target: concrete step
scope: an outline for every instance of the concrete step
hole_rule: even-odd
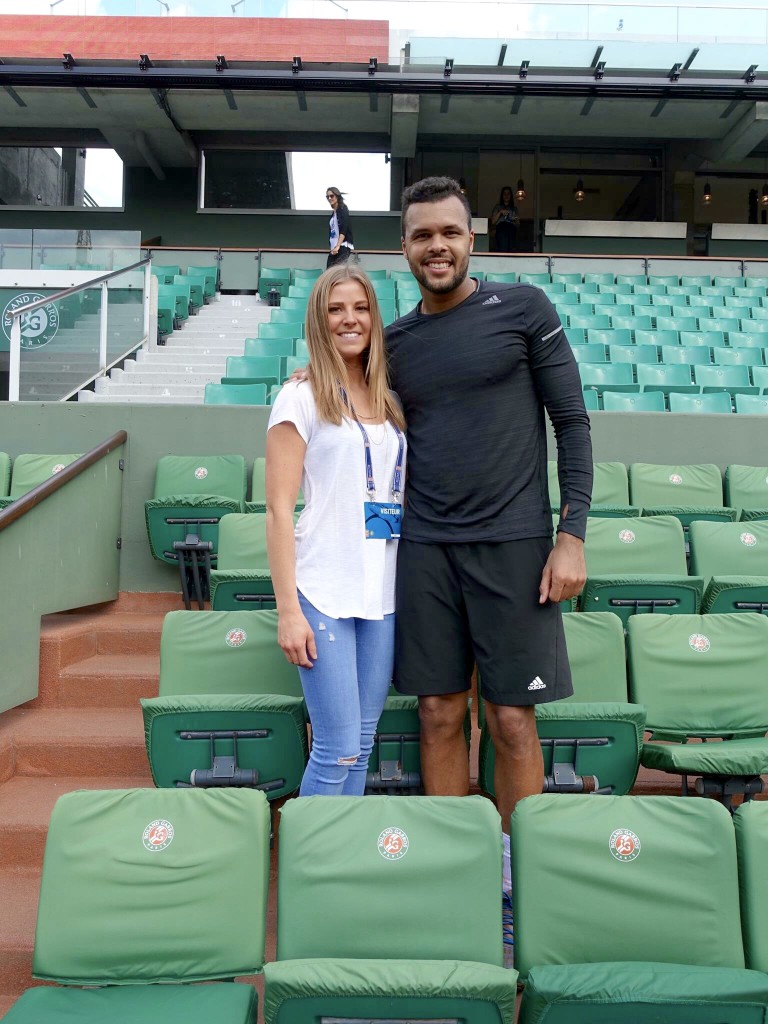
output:
[[[235,344],[211,342],[201,342],[197,344],[190,344],[185,341],[162,347],[158,350],[158,354],[168,354],[169,358],[184,358],[188,357],[197,358],[205,361],[208,357],[225,360],[229,356],[242,356],[244,351],[244,338]],[[142,364],[150,360],[142,359]]]
[[[131,708],[17,708],[5,713],[0,720],[0,732],[9,735],[12,743],[15,775],[38,777],[76,776],[121,777],[142,775],[147,769],[140,707]]]
[[[104,381],[103,387],[96,394],[109,396],[114,400],[146,398],[198,398],[202,401],[204,393],[204,384],[196,385],[179,385],[171,391],[167,386],[147,384],[145,385],[133,384],[129,381],[125,383]]]
[[[218,371],[222,374],[226,364],[226,357],[216,358],[213,354],[200,357],[181,354],[173,356],[167,356],[163,354],[124,364],[125,375],[132,375],[138,373],[148,373],[161,372],[170,373],[189,372],[206,373]]]
[[[203,388],[209,382],[218,383],[223,375],[223,367],[207,373],[189,373],[169,371],[159,368],[155,371],[150,370],[128,373],[121,371],[113,371],[108,381],[96,382],[96,393],[110,393],[113,387],[125,384],[133,389],[146,386],[170,388],[173,394],[178,386],[198,386]]]
[[[78,401],[88,403],[99,402],[104,403],[129,404],[203,404],[204,397],[202,392],[198,395],[193,396],[183,395],[179,396],[167,395],[122,394],[118,395],[112,394],[96,394],[89,391],[80,391],[78,395]]]
[[[60,675],[58,687],[58,703],[64,707],[121,708],[136,708],[141,698],[157,696],[160,667],[159,653],[153,654],[122,654],[96,655],[65,668]]]

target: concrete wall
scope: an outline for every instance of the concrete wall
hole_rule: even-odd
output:
[[[153,560],[147,547],[143,502],[153,495],[155,465],[163,454],[241,453],[251,467],[255,457],[263,455],[268,408],[199,406],[42,404],[32,403],[9,404],[0,402],[0,449],[14,456],[26,452],[55,453],[81,453],[123,428],[129,436],[124,455],[119,588],[124,591],[165,591],[178,589],[176,569]],[[731,462],[759,466],[768,464],[768,417],[654,414],[592,413],[593,454],[597,461],[652,462],[669,464],[716,463],[722,469]]]

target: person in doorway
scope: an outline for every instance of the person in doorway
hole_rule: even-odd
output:
[[[501,189],[498,203],[493,208],[490,219],[491,225],[495,232],[495,251],[499,252],[510,253],[515,251],[515,244],[519,222],[519,215],[513,201],[513,192],[511,186],[505,186]]]
[[[403,415],[396,396],[388,389],[382,324],[372,284],[360,270],[345,264],[327,270],[316,282],[309,300],[306,329],[310,357],[305,379],[287,382],[277,397],[269,420],[266,453],[267,544],[278,613],[278,641],[287,659],[298,667],[312,728],[312,748],[299,795],[362,795],[375,731],[392,678],[394,647],[394,583],[406,450]],[[294,506],[301,485],[306,505],[294,530]]]
[[[422,776],[427,795],[462,795],[468,791],[469,771],[463,726],[473,665],[477,663],[488,723],[496,751],[495,789],[504,832],[508,833],[511,813],[520,798],[543,791],[543,761],[535,725],[535,704],[570,696],[572,689],[559,603],[579,593],[586,577],[583,547],[592,483],[590,428],[577,367],[558,315],[542,290],[526,284],[499,284],[474,280],[467,273],[474,240],[467,200],[453,179],[427,178],[405,189],[402,204],[402,250],[423,296],[419,305],[385,331],[391,382],[400,398],[409,429],[408,499],[398,553],[395,685],[399,692],[419,696]],[[548,491],[545,411],[555,427],[562,503],[554,546]],[[510,888],[507,834],[504,887]]]
[[[339,189],[334,187],[329,187],[326,191],[326,199],[330,203],[332,214],[329,223],[329,246],[330,250],[327,261],[327,268],[348,260],[354,249],[353,236],[349,210]]]

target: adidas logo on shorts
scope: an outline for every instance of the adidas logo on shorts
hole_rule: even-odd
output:
[[[546,688],[546,684],[543,682],[539,676],[538,676],[529,684],[528,689],[530,691],[538,690]]]

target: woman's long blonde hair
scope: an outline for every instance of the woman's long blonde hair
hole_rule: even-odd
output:
[[[308,378],[311,382],[320,419],[337,425],[341,424],[343,417],[349,415],[349,409],[340,393],[339,382],[349,395],[349,382],[346,366],[335,346],[329,325],[328,312],[332,289],[339,283],[349,280],[359,283],[365,291],[371,315],[371,334],[370,347],[363,355],[364,375],[369,388],[371,416],[378,421],[386,419],[404,430],[405,424],[401,408],[389,389],[382,320],[375,292],[368,277],[360,270],[346,263],[326,270],[316,281],[309,298],[306,318],[305,331],[309,352]]]

